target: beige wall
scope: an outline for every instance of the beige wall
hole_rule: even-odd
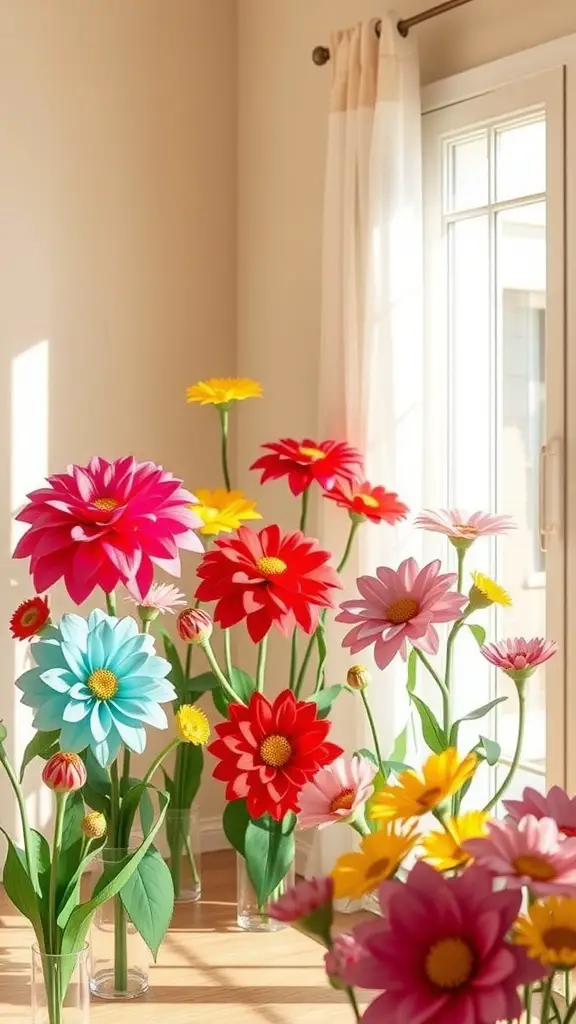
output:
[[[21,354],[47,339],[49,367],[48,467],[51,472],[99,453],[112,457],[131,452],[140,458],[156,460],[186,479],[190,487],[212,485],[218,456],[216,420],[183,402],[186,383],[207,374],[233,371],[235,322],[235,192],[236,114],[234,101],[236,45],[235,0],[0,0],[0,316],[2,415],[0,470],[3,486],[4,566],[0,599],[2,686],[0,717],[13,722],[14,651],[5,626],[13,606],[31,592],[24,563],[10,563],[10,515],[27,462],[22,435],[29,415],[29,433],[34,434],[34,409],[26,409],[26,388],[20,390],[17,433],[11,430],[11,375],[24,365]],[[195,556],[187,555],[186,579],[191,589]],[[5,817],[5,790],[0,788],[1,817]],[[46,441],[39,435],[33,460]],[[58,596],[59,611],[72,608]]]

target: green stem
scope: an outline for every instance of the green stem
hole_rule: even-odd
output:
[[[349,822],[350,826],[362,837],[365,837],[371,834],[371,832],[362,814],[357,817]]]
[[[220,668],[211,646],[210,642],[205,642],[202,647],[213,673],[228,696],[231,701],[235,703],[244,703],[232,687]]]
[[[528,985],[524,987],[524,1004],[526,1011],[527,1020],[527,1024],[531,1024],[532,1006],[532,985]]]
[[[221,429],[221,461],[224,480],[227,491],[231,491],[231,486],[228,462],[228,440],[229,412],[228,408],[220,407],[219,409]]]
[[[524,684],[517,684],[517,689],[519,704],[518,731],[516,746],[512,762],[508,772],[502,784],[494,795],[484,808],[484,812],[489,812],[495,807],[506,791],[512,780],[518,767],[520,760],[523,742],[525,723],[525,714],[526,706],[524,688]]]
[[[345,549],[337,569],[337,573],[341,573],[346,565],[349,557],[351,553],[357,531],[360,525],[360,520],[356,520],[352,519],[351,525]]]
[[[302,494],[302,500],[300,520],[299,527],[300,532],[304,533],[306,525],[307,518],[309,505],[309,488],[306,488]]]
[[[190,678],[191,662],[193,647],[194,645],[188,643],[186,652],[185,669],[185,674],[188,682]]]
[[[306,673],[314,648],[316,640],[316,632],[314,632],[308,643],[300,669],[294,689],[295,695],[298,699],[300,695],[305,678]]]
[[[181,744],[181,738],[177,737],[172,739],[162,751],[157,756],[149,767],[142,780],[142,784],[147,785],[151,780],[154,775],[170,752]]]
[[[327,651],[325,642],[322,649],[320,641],[324,633],[324,627],[322,622],[317,629],[315,635],[318,644],[319,652],[319,658],[314,694],[318,693],[324,687],[325,677],[325,665],[327,657]]]
[[[375,723],[365,690],[361,690],[360,693],[367,717],[374,744],[375,752],[380,771],[384,779],[386,779],[386,773],[379,743],[377,731]]]
[[[232,666],[231,643],[231,636],[230,629],[223,629],[224,639],[224,646],[226,669],[229,679],[232,679]]]
[[[359,1007],[356,998],[354,990],[352,987],[346,987],[345,991],[355,1016],[355,1020],[358,1022],[361,1021],[361,1017]]]
[[[265,673],[266,659],[267,651],[268,635],[265,635],[259,645],[257,665],[256,682],[256,688],[258,692],[262,693],[264,689]]]
[[[62,841],[64,817],[69,792],[56,792],[56,815],[53,838],[49,891],[49,950],[51,954],[59,954],[59,948],[57,922],[57,914],[58,910],[57,903],[58,876],[59,864]]]
[[[125,993],[128,989],[127,937],[127,923],[126,914],[119,894],[114,897],[114,985],[116,992]]]
[[[570,1005],[567,1015],[565,1019],[564,1024],[569,1024],[576,1019],[576,1000]]]
[[[119,845],[119,829],[120,807],[120,787],[117,761],[114,761],[110,767],[111,821],[109,839],[110,837],[110,846],[117,849]]]
[[[414,647],[417,656],[426,668],[442,692],[443,714],[444,721],[449,721],[450,711],[450,694],[446,687],[444,682],[434,668],[424,653],[419,649]]]
[[[444,685],[445,685],[446,696],[443,704],[444,716],[443,727],[447,738],[450,734],[452,713],[451,704],[452,693],[451,688],[451,680],[453,661],[453,655],[454,643],[465,620],[459,619],[453,626],[450,631],[447,643],[446,656],[445,679]],[[459,557],[461,552],[458,552]]]
[[[38,875],[35,863],[31,853],[32,849],[32,836],[30,826],[28,821],[26,807],[23,793],[15,772],[7,756],[2,743],[0,741],[0,761],[7,775],[15,795],[18,805],[23,835],[27,871],[36,892],[39,893],[39,886]],[[42,951],[44,951],[44,944],[42,943]],[[38,936],[39,942],[42,937]]]
[[[296,681],[297,663],[297,629],[295,628],[292,635],[291,648],[290,673],[289,680],[289,686],[290,690],[294,690]],[[313,652],[311,647],[310,654]]]
[[[456,592],[461,593],[463,578],[464,564],[466,553],[466,549],[456,548],[457,556],[457,575]]]
[[[123,758],[122,781],[121,793],[128,789],[130,776],[131,756],[130,752],[126,747],[124,750]]]
[[[552,997],[552,989],[554,977],[554,973],[553,972],[543,989],[543,993],[541,1011],[541,1024],[548,1024],[549,1020]]]
[[[107,611],[110,616],[116,616],[116,599],[114,591],[105,594],[106,601]]]

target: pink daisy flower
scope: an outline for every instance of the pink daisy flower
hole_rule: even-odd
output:
[[[356,583],[362,599],[347,601],[341,604],[341,613],[336,617],[336,621],[354,625],[342,641],[342,646],[350,648],[352,655],[375,644],[374,657],[379,668],[384,669],[400,651],[402,658],[407,658],[407,642],[427,653],[437,653],[440,640],[433,624],[458,620],[468,599],[465,595],[449,591],[457,578],[455,573],[440,574],[440,560],[433,561],[420,570],[415,560],[410,558],[401,563],[397,571],[387,567],[378,567],[376,576],[360,576]]]
[[[424,510],[414,519],[414,526],[430,532],[440,533],[449,537],[451,541],[473,543],[478,537],[502,534],[516,528],[514,521],[509,516],[501,515],[494,515],[479,511],[470,515],[458,509],[436,511],[430,510]]]
[[[538,666],[550,659],[557,651],[558,643],[540,638],[535,638],[528,640],[521,638],[510,638],[494,643],[486,644],[480,648],[480,652],[489,662],[502,670],[512,678],[522,677],[526,678],[534,672]]]
[[[269,915],[275,919],[287,923],[292,923],[300,920],[329,905],[331,908],[333,893],[333,881],[331,877],[320,877],[302,881],[290,889],[274,903],[269,907]]]
[[[331,948],[325,955],[324,959],[326,972],[331,981],[336,982],[341,981],[344,972],[349,968],[358,963],[366,957],[366,950],[352,934],[342,933],[334,937]]]
[[[373,791],[372,783],[378,768],[366,758],[355,755],[351,760],[341,757],[318,771],[314,777],[303,786],[298,799],[300,810],[298,822],[299,828],[305,829],[317,826],[322,829],[331,824],[350,821],[363,806]]]
[[[153,583],[143,600],[136,596],[128,595],[127,600],[141,608],[149,609],[162,614],[167,613],[174,614],[175,610],[180,607],[186,606],[187,602],[185,595],[175,586],[171,584],[165,584]]]
[[[521,906],[521,892],[493,892],[491,875],[474,866],[459,877],[445,878],[426,863],[420,862],[411,871],[406,883],[386,882],[379,889],[383,918],[355,927],[353,935],[366,952],[357,962],[345,965],[342,974],[345,983],[383,992],[363,1014],[363,1024],[478,1024],[520,1017],[521,1011],[518,987],[544,977],[547,969],[505,940]]]
[[[565,836],[571,838],[576,838],[576,797],[570,798],[560,786],[553,786],[545,796],[530,786],[524,789],[522,800],[504,800],[503,804],[511,819],[518,824],[524,817],[530,815],[537,819],[550,818],[555,821],[560,832]]]
[[[46,591],[62,577],[72,600],[79,605],[98,587],[111,593],[119,583],[125,584],[134,596],[141,598],[151,589],[155,564],[175,576],[181,572],[179,549],[203,551],[201,542],[193,531],[203,523],[188,507],[197,499],[182,487],[182,482],[152,462],[138,463],[131,455],[110,462],[95,456],[87,466],[73,465],[64,473],[48,477],[48,486],[28,494],[29,502],[15,518],[30,525],[14,551],[14,558],[30,558],[30,569],[37,592]]]
[[[555,821],[549,817],[539,819],[529,814],[517,824],[513,822],[494,821],[488,822],[488,837],[464,841],[462,848],[474,857],[475,864],[485,869],[493,876],[504,880],[507,888],[520,888],[526,886],[534,896],[560,895],[576,896],[576,838],[566,838],[561,834]]]

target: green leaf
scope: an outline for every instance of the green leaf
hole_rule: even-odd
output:
[[[105,836],[93,844],[91,844],[88,851],[76,868],[67,885],[59,904],[59,908],[57,916],[57,923],[60,928],[64,929],[72,912],[79,904],[80,888],[82,877],[89,865],[100,853],[107,843],[107,838]]]
[[[243,856],[245,856],[245,837],[248,826],[251,820],[250,816],[248,812],[245,800],[241,799],[230,802],[226,804],[223,815],[223,827],[227,840],[234,849]]]
[[[175,796],[175,790],[173,781],[167,773],[164,768],[161,768],[164,779],[164,788],[168,792],[170,799],[170,803],[172,807]]]
[[[436,753],[441,753],[446,749],[447,745],[445,734],[434,714],[430,708],[418,697],[414,694],[411,694],[411,699],[417,710],[421,720],[423,737],[430,750]]]
[[[83,842],[83,837],[81,829],[81,825],[84,815],[84,803],[80,791],[69,794],[65,807],[61,848],[58,869],[57,905],[59,905],[70,880],[75,871],[80,859]]]
[[[316,638],[318,649],[319,658],[316,679],[316,687],[320,690],[324,690],[325,668],[327,657],[327,647],[325,635],[325,629],[321,621],[316,629]],[[328,714],[329,708],[325,713],[318,716],[323,719]]]
[[[407,670],[407,682],[406,687],[408,694],[413,695],[416,686],[417,678],[418,657],[414,648],[413,647],[408,657]]]
[[[8,733],[7,727],[0,718],[0,746],[4,742],[7,737]]]
[[[188,681],[177,649],[170,635],[163,626],[159,626],[159,632],[162,639],[165,655],[171,666],[171,670],[168,676],[168,678],[173,684],[179,696],[184,699],[188,685]]]
[[[195,699],[207,692],[216,688],[220,685],[219,681],[211,671],[207,671],[196,676],[190,679],[187,684],[191,693]]]
[[[204,763],[203,748],[189,743],[181,744],[181,758],[179,770],[182,774],[181,780],[175,777],[174,786],[176,792],[181,797],[174,809],[189,809],[198,793],[201,781]]]
[[[3,883],[6,894],[18,911],[31,922],[36,935],[40,942],[44,942],[41,904],[43,899],[36,891],[28,873],[24,851],[16,847],[4,829],[0,827],[0,831],[4,834],[8,845],[3,874]]]
[[[373,752],[366,748],[362,748],[354,752],[356,757],[357,756],[363,757],[369,761],[376,766],[378,766],[377,758]]]
[[[153,826],[154,816],[154,810],[151,798],[147,789],[142,793],[139,805],[139,809],[140,821],[143,835],[147,835]]]
[[[248,703],[252,695],[255,691],[256,687],[255,683],[249,674],[240,669],[233,667],[232,669],[230,682],[235,692],[244,703]]]
[[[387,760],[383,761],[383,765],[388,772],[398,775],[405,771],[412,771],[411,766],[402,761],[391,760]]]
[[[406,725],[400,733],[396,736],[392,750],[389,756],[389,760],[395,762],[403,762],[407,752],[408,732],[408,728]]]
[[[25,748],[20,770],[20,783],[22,782],[26,768],[37,756],[47,760],[51,756],[59,751],[59,744],[60,730],[45,732],[37,732]]]
[[[486,631],[481,625],[473,624],[468,624],[468,627],[474,638],[479,646],[483,646],[485,642],[486,638]]]
[[[245,836],[245,856],[248,875],[255,891],[259,906],[263,907],[285,877],[295,857],[294,823],[285,821],[275,822],[265,818],[249,822]]]
[[[87,781],[82,791],[85,803],[92,809],[103,813],[108,822],[111,816],[110,783],[108,773],[99,765],[89,748],[82,755],[87,771]]]
[[[333,704],[344,688],[342,685],[334,685],[319,691],[309,698],[309,702],[317,703],[318,711],[317,715],[319,719],[323,719],[327,717],[331,710]]]
[[[500,759],[501,753],[501,748],[499,743],[484,736],[480,736],[480,741],[478,745],[478,753],[485,758],[485,759],[490,766],[496,765]]]
[[[127,791],[122,798],[118,826],[118,844],[119,848],[128,847],[135,817],[142,800],[148,797],[148,790],[159,792],[151,783],[145,783],[131,778],[130,782],[135,783]]]
[[[171,921],[174,907],[174,890],[170,871],[161,855],[155,849],[149,849],[119,893],[120,899],[132,923],[142,937],[156,961],[158,951]]]
[[[229,700],[222,688],[220,687],[211,691],[211,694],[214,706],[218,713],[224,718],[228,718],[228,708]]]
[[[508,699],[507,697],[499,697],[476,709],[454,722],[450,734],[449,746],[456,745],[459,727],[462,722],[480,719],[486,715],[495,707],[499,704]]]

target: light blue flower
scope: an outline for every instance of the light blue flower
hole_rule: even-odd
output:
[[[119,619],[95,610],[86,619],[74,614],[64,615],[58,627],[51,627],[43,637],[31,645],[31,652],[39,667],[26,672],[15,683],[23,693],[21,701],[35,710],[34,726],[40,731],[61,730],[60,749],[70,752],[80,752],[89,747],[100,764],[105,768],[116,758],[122,745],[137,753],[142,753],[146,745],[145,724],[164,730],[168,724],[166,714],[159,704],[171,701],[177,696],[173,685],[165,678],[170,670],[170,662],[156,655],[152,635],[140,633],[137,622],[131,616]]]

